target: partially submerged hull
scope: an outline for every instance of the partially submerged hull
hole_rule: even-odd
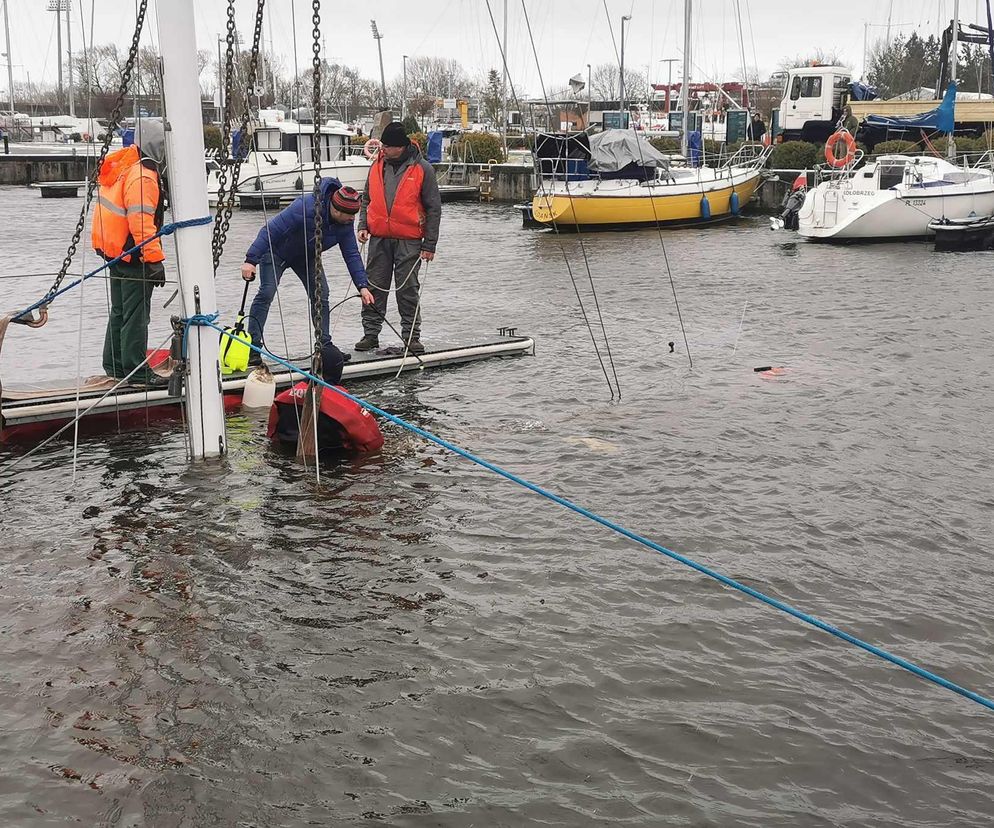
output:
[[[97,402],[114,384],[104,376],[88,381],[80,390],[78,404],[76,386],[60,387],[50,385],[4,385],[0,409],[3,424],[0,430],[0,442],[32,442],[53,433],[90,406],[95,406],[80,422],[83,433],[96,433],[142,426],[151,421],[178,419],[182,416],[182,397],[170,397],[165,389],[146,390],[133,387],[123,387]],[[343,369],[343,382],[380,376],[391,376],[401,370],[448,366],[476,361],[498,356],[520,355],[534,351],[534,341],[528,337],[502,334],[473,340],[434,344],[421,356],[368,353],[355,353]],[[225,409],[230,410],[239,406],[249,372],[241,372],[221,377]],[[276,363],[270,366],[278,388],[288,387],[303,377]],[[307,365],[309,357],[301,357],[291,362]]]
[[[732,195],[737,193],[739,209],[743,208],[752,197],[760,182],[760,171],[749,170],[742,173],[699,182],[659,182],[648,184],[632,180],[616,180],[600,182],[558,182],[550,188],[539,190],[532,199],[533,219],[541,225],[553,227],[561,231],[696,224],[723,220],[733,217]],[[702,197],[707,197],[710,215],[705,215],[702,210]]]

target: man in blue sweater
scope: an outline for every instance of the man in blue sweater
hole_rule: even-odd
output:
[[[241,271],[243,279],[251,281],[259,274],[260,286],[251,306],[247,327],[254,344],[261,346],[264,340],[263,333],[270,307],[283,274],[287,268],[291,268],[303,284],[310,300],[315,266],[315,202],[313,192],[299,198],[269,221],[261,230],[247,252]],[[320,187],[322,210],[322,252],[338,244],[353,282],[358,289],[364,305],[372,304],[374,299],[367,286],[367,275],[359,253],[352,221],[361,208],[361,195],[352,187],[343,187],[337,178],[323,178]],[[337,375],[331,382],[338,382],[345,358],[331,342],[327,280],[323,276],[320,286],[323,340],[322,347],[325,377]]]

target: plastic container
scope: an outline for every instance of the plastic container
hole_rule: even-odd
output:
[[[274,377],[264,365],[252,371],[247,377],[242,400],[242,406],[246,408],[270,408],[273,404],[276,392],[276,385]]]

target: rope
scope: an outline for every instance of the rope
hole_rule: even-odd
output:
[[[780,600],[759,591],[690,558],[667,548],[602,516],[521,477],[391,413],[324,381],[320,378],[253,345],[248,346],[254,350],[267,356],[308,380],[329,389],[366,410],[383,418],[514,483],[639,544],[801,621],[878,657],[913,674],[994,711],[994,700],[968,689],[877,646],[856,637],[833,625],[823,621]],[[223,332],[218,326],[210,324],[216,330]]]
[[[34,310],[47,305],[58,296],[70,290],[107,269],[112,265],[121,261],[124,257],[129,256],[160,237],[173,234],[178,229],[209,224],[214,220],[211,216],[179,221],[164,225],[160,230],[150,237],[131,248],[122,252],[118,257],[107,261],[96,269],[88,273],[52,294],[48,294],[40,300],[12,317],[12,322],[28,314]]]
[[[184,361],[187,356],[187,341],[190,328],[195,326],[212,327],[218,327],[214,324],[219,318],[219,312],[215,312],[208,314],[196,314],[180,320],[184,325],[184,333],[182,343],[182,352]],[[219,329],[223,334],[223,330]]]

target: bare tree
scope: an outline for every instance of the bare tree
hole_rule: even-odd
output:
[[[778,68],[783,71],[787,71],[791,69],[815,64],[824,65],[845,65],[844,60],[834,48],[828,50],[817,48],[807,55],[799,55],[781,60],[778,65]]]
[[[605,63],[594,68],[591,73],[592,97],[602,100],[617,100],[620,96],[620,70],[618,65],[613,63]],[[636,70],[626,69],[625,74],[625,96],[627,101],[645,99],[648,87],[644,74]]]

